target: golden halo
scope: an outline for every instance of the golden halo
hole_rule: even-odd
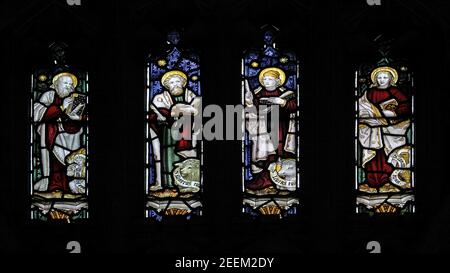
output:
[[[73,86],[75,89],[76,85],[77,87],[78,81],[76,76],[72,74],[67,72],[63,72],[58,74],[53,77],[52,81],[53,85],[60,77],[67,76],[71,77],[71,78],[73,82]]]
[[[187,77],[186,74],[181,71],[177,70],[167,71],[162,77],[161,80],[162,85],[167,88],[168,87],[164,85],[164,83],[166,80],[168,78],[175,75],[182,77],[185,81],[185,84],[184,82],[183,87],[186,86],[187,81]]]
[[[286,74],[281,69],[274,67],[270,67],[262,70],[259,75],[259,81],[263,86],[263,76],[266,72],[270,71],[274,71],[278,73],[280,76],[280,86],[282,86],[285,82],[286,78]]]
[[[397,83],[398,79],[398,75],[397,71],[393,68],[391,67],[385,66],[383,67],[379,67],[373,70],[371,74],[371,79],[373,84],[377,84],[376,77],[378,73],[383,72],[389,72],[392,76],[392,83],[390,84],[394,85]]]

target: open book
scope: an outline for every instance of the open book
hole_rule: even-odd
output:
[[[281,95],[278,97],[286,100],[288,100],[295,97],[295,93],[292,91],[287,91],[285,92]],[[269,102],[271,101],[265,100],[260,100],[260,104],[268,105],[272,105],[273,103]],[[266,98],[271,98],[272,97],[268,97]],[[265,98],[267,97],[263,97]]]
[[[79,116],[82,115],[83,112],[87,103],[87,96],[83,94],[75,93],[71,94],[71,96],[73,99],[73,100],[72,104],[69,105],[66,110],[67,113],[71,113],[80,105],[82,105],[75,114]]]

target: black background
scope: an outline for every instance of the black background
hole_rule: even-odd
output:
[[[450,252],[450,202],[447,163],[448,84],[450,44],[450,1],[383,0],[380,7],[368,6],[364,0],[310,1],[237,0],[227,1],[177,1],[173,0],[93,1],[81,0],[81,6],[68,6],[64,0],[3,0],[0,4],[1,145],[0,210],[0,252],[65,253],[67,241],[78,240],[84,253],[115,252],[147,253],[175,258],[181,255],[207,255],[250,256],[314,253],[367,253],[366,243],[373,240],[380,241],[383,253]],[[144,129],[145,61],[148,54],[164,48],[166,32],[174,27],[183,28],[182,45],[199,53],[201,57],[203,104],[235,105],[240,102],[240,62],[244,49],[262,46],[260,26],[271,23],[280,29],[277,46],[295,51],[299,57],[301,68],[301,208],[298,216],[287,219],[266,218],[253,220],[241,214],[240,141],[217,141],[205,143],[204,198],[204,216],[188,222],[168,219],[159,223],[144,220]],[[408,59],[415,74],[416,90],[417,147],[416,214],[411,216],[368,216],[355,214],[354,173],[354,72],[359,64],[379,60],[373,40],[378,33],[395,38],[391,57]],[[59,39],[69,44],[68,65],[89,70],[90,92],[90,217],[88,222],[69,225],[29,221],[28,171],[30,75],[35,68],[52,66],[48,46]]]

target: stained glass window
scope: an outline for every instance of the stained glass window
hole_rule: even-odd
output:
[[[362,65],[356,72],[355,79],[355,113],[356,117],[355,128],[355,155],[356,163],[355,170],[357,198],[356,213],[396,213],[401,214],[414,212],[415,162],[415,134],[413,74],[405,61],[395,61],[385,55],[378,63]]]
[[[245,122],[242,146],[242,174],[243,212],[251,216],[266,215],[276,215],[280,217],[297,214],[299,202],[298,194],[300,181],[299,148],[299,86],[298,82],[299,74],[299,66],[297,58],[293,52],[280,50],[275,46],[274,36],[277,31],[273,26],[265,30],[263,39],[264,45],[261,49],[245,51],[242,61],[242,104],[245,108]]]
[[[32,84],[30,106],[31,111],[30,168],[31,218],[46,221],[56,220],[70,222],[88,218],[88,138],[89,134],[88,121],[88,72],[72,68],[65,64],[65,51],[66,45],[62,43],[56,43],[51,45],[55,66],[45,69],[36,69],[31,78]]]
[[[187,219],[201,215],[202,203],[201,199],[202,185],[203,146],[194,119],[201,110],[200,66],[198,54],[185,50],[181,50],[177,47],[180,37],[178,31],[169,32],[167,41],[171,48],[163,54],[150,57],[147,64],[146,121],[146,152],[145,189],[147,198],[146,207],[146,217],[160,221],[166,216],[171,215],[183,216]],[[189,126],[181,126],[179,116],[190,116]],[[178,128],[177,132],[182,136],[175,138],[173,128]]]

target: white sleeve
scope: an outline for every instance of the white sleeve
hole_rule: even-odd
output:
[[[195,93],[190,90],[186,89],[186,103],[190,104],[194,103],[193,102],[197,97]]]
[[[164,93],[159,93],[161,94],[157,94],[153,99],[152,103],[158,108],[163,108],[170,109],[170,105],[169,105],[164,97]]]
[[[34,103],[33,112],[33,118],[34,122],[38,122],[41,121],[41,120],[44,115],[46,111],[48,106],[53,102],[55,93],[54,91],[48,91],[42,95],[39,101],[39,102]]]

